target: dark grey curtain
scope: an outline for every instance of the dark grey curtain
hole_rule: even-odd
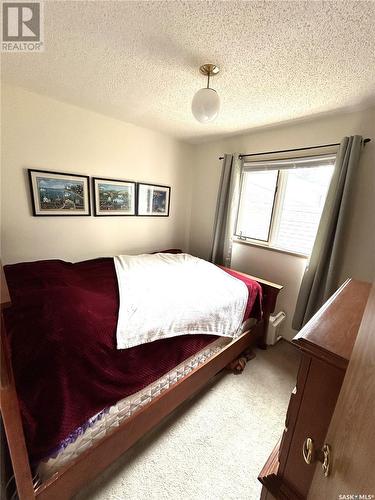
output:
[[[210,260],[212,262],[230,267],[232,250],[232,240],[235,229],[235,224],[236,214],[239,196],[240,174],[241,170],[240,162],[237,155],[225,154],[224,156],[218,194],[216,211],[214,225],[214,234]]]
[[[350,207],[349,192],[353,176],[358,167],[362,143],[362,136],[346,137],[341,141],[336,160],[335,167],[311,256],[302,280],[292,325],[294,329],[299,330],[315,313],[328,298],[332,295],[339,285],[339,275],[346,217]]]

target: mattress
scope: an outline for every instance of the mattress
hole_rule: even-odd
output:
[[[229,338],[220,337],[206,347],[184,361],[157,380],[136,393],[121,400],[93,416],[82,426],[77,429],[61,443],[59,451],[53,456],[41,461],[37,467],[36,471],[42,481],[46,480],[63,467],[67,465],[92,446],[109,434],[121,424],[158,396],[174,385],[219,352],[233,340]],[[247,330],[256,321],[252,318],[242,327],[241,331]]]

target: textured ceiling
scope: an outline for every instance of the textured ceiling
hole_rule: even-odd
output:
[[[139,125],[158,130],[192,142],[319,113],[365,105],[375,97],[375,1],[369,1],[203,1],[45,1],[45,53],[2,54],[2,78],[9,83]],[[192,95],[207,82],[198,72],[199,65],[208,62],[219,65],[222,72],[211,81],[223,101],[220,116],[213,124],[204,125],[195,121],[190,110]]]

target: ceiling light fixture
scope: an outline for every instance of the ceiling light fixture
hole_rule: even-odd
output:
[[[210,77],[218,74],[219,68],[213,64],[205,64],[200,67],[200,72],[207,77],[207,87],[199,90],[194,95],[191,106],[194,117],[201,123],[208,123],[212,121],[217,117],[220,107],[220,99],[216,91],[209,87],[210,81]]]

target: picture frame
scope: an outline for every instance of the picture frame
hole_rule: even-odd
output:
[[[90,216],[91,212],[89,176],[62,172],[32,169],[28,169],[28,174],[33,213],[34,216]]]
[[[170,209],[170,194],[171,190],[170,186],[144,183],[137,183],[137,216],[149,216],[168,217]]]
[[[136,199],[137,193],[136,186],[136,182],[124,180],[93,177],[94,209],[94,216],[136,216]]]

